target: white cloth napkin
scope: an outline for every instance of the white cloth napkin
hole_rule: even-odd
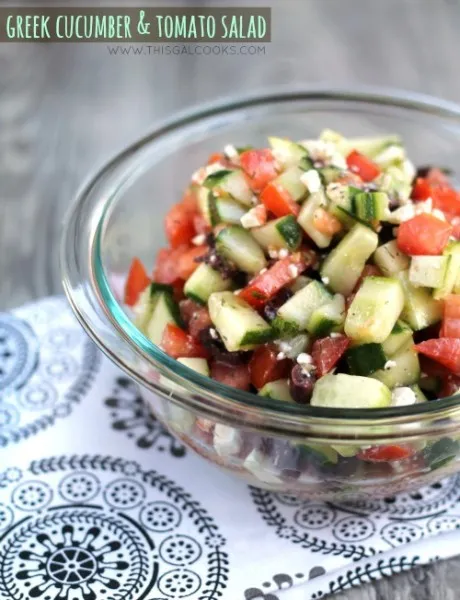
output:
[[[356,504],[322,504],[258,490],[225,474],[184,448],[145,409],[136,386],[98,351],[79,326],[63,298],[50,298],[0,315],[0,597],[47,600],[177,600],[310,600],[458,553],[460,534],[460,475],[408,495]]]

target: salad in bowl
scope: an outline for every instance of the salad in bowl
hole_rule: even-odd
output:
[[[249,129],[267,128],[265,115],[291,123],[299,117],[291,105],[297,103],[324,122],[329,113],[308,94],[293,100],[290,95],[221,109],[170,127],[133,147],[106,167],[83,193],[65,229],[63,261],[67,265],[66,290],[77,315],[104,352],[140,383],[144,398],[158,419],[188,446],[207,459],[259,487],[321,499],[388,495],[436,480],[459,469],[460,437],[456,395],[460,388],[460,194],[444,161],[421,164],[405,148],[406,131],[414,132],[398,112],[415,108],[372,96],[340,98],[342,104],[358,102],[361,113],[377,106],[395,127],[377,135],[346,136],[331,128],[318,129],[318,137],[270,135],[254,146],[239,146],[249,110],[255,120]],[[147,203],[145,190],[176,178],[176,169],[167,167],[174,153],[189,159],[196,150],[207,148],[207,159],[189,172],[182,193],[163,211]],[[128,259],[113,240],[122,238],[130,250]],[[331,94],[331,115],[337,116],[337,97]],[[121,297],[114,281],[124,279]],[[422,102],[417,109],[425,116],[429,111]]]

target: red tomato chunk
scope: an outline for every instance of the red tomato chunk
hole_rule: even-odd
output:
[[[313,361],[317,369],[316,373],[318,377],[321,377],[330,371],[338,362],[350,345],[350,341],[344,334],[336,337],[327,337],[318,339],[313,343],[312,350],[312,355]]]
[[[439,338],[425,341],[415,346],[416,350],[438,362],[454,373],[460,374],[460,338]]]
[[[198,357],[205,358],[209,355],[207,352],[199,342],[179,327],[173,324],[167,324],[162,336],[161,347],[165,353],[174,358],[193,358]]]
[[[134,258],[129,271],[125,289],[124,303],[131,307],[138,301],[140,293],[150,284],[150,280],[142,263],[138,258]]]
[[[247,175],[251,186],[254,191],[260,191],[273,179],[277,176],[276,162],[270,149],[256,149],[254,150],[245,150],[240,156],[240,163]]]
[[[248,365],[228,365],[218,362],[213,362],[211,366],[211,377],[223,384],[242,390],[249,390],[251,381]]]
[[[406,254],[411,255],[440,255],[447,244],[452,231],[451,225],[444,221],[426,213],[422,213],[405,222],[401,223],[398,229],[397,242],[399,249]]]
[[[267,344],[256,349],[253,354],[249,366],[251,381],[254,386],[259,389],[263,387],[266,383],[287,377],[289,373],[291,363],[288,359],[276,360],[280,349],[274,344]]]

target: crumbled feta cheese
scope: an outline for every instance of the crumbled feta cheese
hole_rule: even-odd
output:
[[[268,251],[269,257],[273,259],[277,259],[279,256],[278,250],[273,248],[269,248]]]
[[[386,370],[390,369],[396,366],[397,364],[396,362],[392,360],[389,360],[385,363],[384,368]]]
[[[273,473],[273,465],[269,464],[263,452],[256,448],[246,457],[246,458],[243,464],[244,468],[250,472],[255,478],[264,483],[271,484],[280,483],[282,480]]]
[[[229,144],[224,147],[224,153],[229,160],[233,163],[237,165],[239,165],[240,161],[239,158],[239,154],[237,150],[233,145]]]
[[[402,165],[402,169],[405,176],[409,181],[413,180],[416,174],[416,169],[412,162],[408,159],[407,158],[403,161]]]
[[[424,213],[431,213],[433,209],[433,205],[432,198],[430,197],[425,200],[426,201],[417,202],[415,206],[414,207],[415,213],[416,215]]]
[[[242,288],[238,289],[233,291],[234,295],[239,295],[241,293],[242,289]]]
[[[299,274],[299,270],[297,266],[293,264],[290,264],[288,267],[288,271],[291,277],[296,278]]]
[[[331,332],[330,335],[331,338],[337,338],[341,336],[342,334],[338,332]]]
[[[415,210],[414,204],[408,203],[389,213],[387,218],[388,222],[393,223],[401,223],[410,219],[414,217],[416,213]]]
[[[289,254],[289,251],[285,248],[281,248],[278,252],[278,257],[281,258],[287,258]]]
[[[202,185],[206,178],[213,173],[217,172],[221,170],[225,170],[227,168],[219,162],[206,166],[199,169],[192,175],[192,182],[197,184]]]
[[[392,163],[404,161],[405,157],[405,152],[404,148],[400,145],[393,144],[389,146],[379,153],[375,158],[375,162],[381,166],[388,166]]]
[[[321,279],[324,284],[327,285],[331,282],[330,281],[329,277],[325,276],[326,277],[322,277]]]
[[[297,363],[303,366],[312,364],[313,361],[312,356],[306,353],[302,353],[297,356]]]
[[[307,188],[310,193],[319,192],[322,188],[322,184],[321,179],[318,173],[315,169],[310,169],[301,175],[300,180]]]
[[[191,240],[194,245],[198,246],[204,244],[206,237],[204,234],[200,234],[196,236]]]
[[[281,351],[277,354],[276,359],[279,361],[284,360],[286,357],[285,353]]]
[[[258,196],[253,195],[250,200],[251,204],[254,206],[256,206],[259,202],[258,198],[256,197]]]
[[[431,214],[437,218],[441,220],[446,221],[446,218],[443,212],[439,209],[435,208],[436,209],[433,209]]]
[[[215,424],[213,442],[215,451],[221,456],[235,455],[240,451],[242,444],[242,438],[240,433],[237,429],[221,424]]]
[[[267,268],[264,268],[259,271],[259,275],[265,273],[267,270]]]
[[[335,144],[330,142],[326,142],[322,140],[305,140],[299,143],[307,149],[311,159],[320,166],[327,165],[332,165],[343,170],[347,168],[346,160],[342,154],[338,152]]]
[[[392,406],[407,406],[416,403],[416,396],[412,389],[408,387],[401,387],[393,389],[392,395]]]
[[[212,328],[209,329],[209,333],[211,337],[211,338],[215,340],[218,339],[218,335],[216,329]]]
[[[257,214],[258,210],[254,207],[244,214],[240,219],[241,225],[246,229],[262,226],[263,222]]]

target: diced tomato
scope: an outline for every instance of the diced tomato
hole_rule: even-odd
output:
[[[310,250],[310,254],[298,252],[278,261],[271,267],[263,273],[258,275],[239,293],[239,297],[255,307],[259,307],[266,303],[272,297],[283,287],[296,279],[298,275],[314,262],[316,255]]]
[[[197,213],[193,215],[193,225],[196,235],[205,234],[211,231],[211,227],[201,213]]]
[[[316,230],[323,234],[327,236],[332,236],[342,230],[343,226],[341,222],[334,216],[328,212],[324,209],[320,207],[316,209],[313,215],[313,225]]]
[[[263,190],[260,196],[260,199],[267,209],[277,217],[280,217],[292,214],[294,215],[298,215],[300,211],[300,207],[298,203],[295,202],[287,190],[277,183],[270,182]]]
[[[276,162],[270,149],[251,149],[243,152],[240,156],[240,162],[241,166],[248,176],[251,187],[255,191],[260,191],[273,179],[277,176]]]
[[[150,284],[150,280],[142,263],[138,258],[134,258],[131,264],[125,287],[124,302],[129,306],[133,306],[137,301],[142,291]]]
[[[165,218],[165,227],[166,235],[172,248],[175,248],[183,244],[188,244],[195,234],[194,221],[194,214],[182,204],[176,204],[171,207]]]
[[[374,180],[379,175],[381,171],[377,164],[364,155],[354,149],[346,158],[347,165],[350,171],[357,174],[364,181],[368,182]]]
[[[377,277],[382,276],[380,269],[375,265],[370,264],[366,264],[359,278],[353,291],[356,292],[360,287],[363,281],[367,277]]]
[[[434,360],[428,357],[421,354],[419,357],[420,366],[422,373],[423,373],[430,377],[439,377],[443,378],[450,374],[449,370]]]
[[[178,270],[177,269],[180,256],[189,249],[189,245],[182,245],[174,249],[168,248],[160,249],[157,255],[156,263],[153,275],[153,279],[155,282],[167,284],[174,284],[179,278]]]
[[[209,248],[204,245],[200,246],[193,247],[187,250],[179,257],[177,267],[177,272],[180,278],[184,280],[188,279],[193,272],[195,271],[199,264],[195,259],[205,255]]]
[[[417,200],[425,200],[431,196],[431,188],[430,184],[426,178],[417,177],[415,181],[412,191],[412,199]]]
[[[390,445],[386,446],[378,446],[365,449],[360,451],[357,455],[359,459],[371,462],[387,462],[404,460],[414,455],[416,450],[406,445]]]
[[[403,223],[399,226],[397,236],[397,243],[400,250],[406,254],[411,255],[437,255],[441,254],[447,243],[452,230],[451,225],[446,222],[439,219],[430,214],[422,213]]]
[[[248,365],[229,365],[214,361],[211,366],[211,377],[223,384],[236,388],[244,390],[249,390],[251,381],[250,380],[250,375]]]
[[[174,358],[189,357],[187,358],[197,357],[208,358],[208,353],[204,347],[194,338],[179,327],[173,324],[167,324],[163,333],[161,343],[160,345],[166,354]]]
[[[268,382],[287,377],[290,369],[291,362],[287,359],[281,360],[276,360],[279,353],[278,347],[274,344],[268,344],[259,347],[254,352],[249,364],[250,375],[252,384],[258,389],[262,388]]]
[[[225,155],[222,153],[217,152],[211,154],[208,159],[207,164],[210,165],[212,164],[221,162],[225,160]]]
[[[330,371],[338,362],[350,345],[350,341],[344,334],[336,337],[327,337],[318,339],[313,343],[312,350],[312,355],[313,361],[317,369],[316,373],[318,377],[321,377]]]
[[[414,346],[417,351],[429,357],[438,362],[454,373],[460,374],[460,338],[439,338],[425,341]]]
[[[460,389],[460,376],[451,374],[449,374],[442,378],[442,386],[440,392],[440,398],[451,396],[458,393]]]
[[[189,187],[185,192],[180,203],[181,206],[186,210],[190,212],[195,213],[198,209],[197,199],[195,194]]]
[[[197,337],[201,330],[211,326],[212,322],[207,308],[187,298],[180,303],[180,309],[181,315],[188,328],[190,335],[195,338]]]
[[[431,195],[433,202],[433,207],[446,212],[457,215],[460,215],[460,194],[454,189],[449,186],[439,186],[431,188]]]
[[[444,306],[443,321],[440,333],[440,337],[456,338],[460,338],[460,295],[452,294],[444,297]]]
[[[184,286],[185,282],[181,280],[177,280],[172,284],[173,290],[173,297],[176,302],[180,302],[184,297]]]

